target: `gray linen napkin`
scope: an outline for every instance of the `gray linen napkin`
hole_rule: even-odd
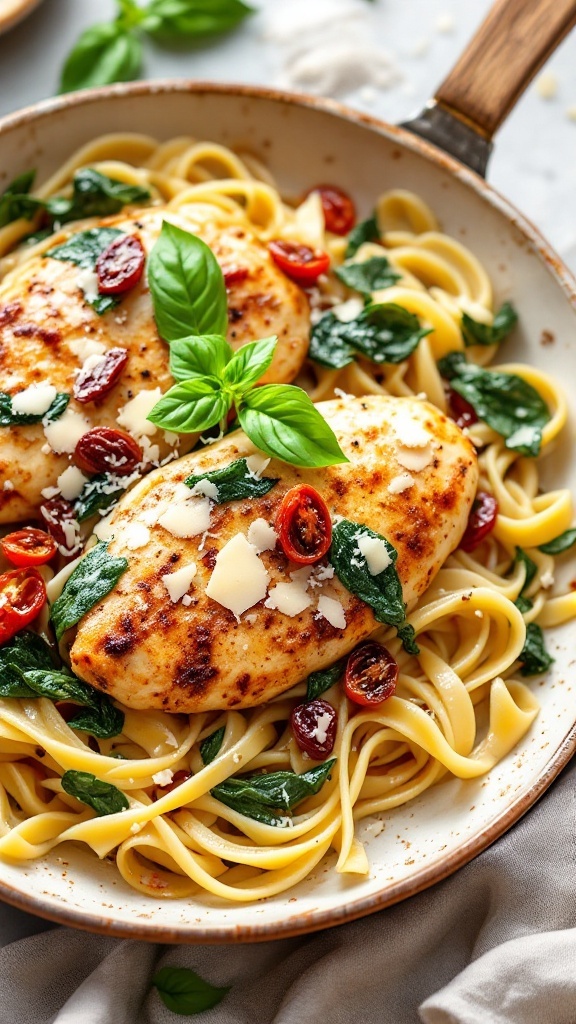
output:
[[[233,986],[221,1004],[198,1019],[208,1024],[422,1024],[576,1024],[576,763],[569,767],[539,804],[501,840],[450,879],[397,906],[357,922],[306,937],[259,944],[204,947],[170,947],[99,937],[58,927],[12,943],[0,950],[0,1022],[11,1024],[174,1024],[179,1018],[166,1009],[149,983],[154,970],[165,964],[191,967],[214,984]],[[4,907],[4,920],[28,929],[30,919]]]

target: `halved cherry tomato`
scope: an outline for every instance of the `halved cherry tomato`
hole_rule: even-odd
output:
[[[35,619],[45,603],[47,598],[45,583],[37,569],[30,567],[13,569],[0,576],[0,643],[4,643]]]
[[[285,274],[297,283],[304,286],[313,284],[320,276],[328,271],[330,264],[330,256],[321,250],[314,250],[307,246],[281,240],[274,240],[269,243],[268,247],[273,260]]]
[[[472,405],[456,391],[450,388],[448,398],[451,414],[457,425],[461,428],[469,427],[478,421],[478,417]]]
[[[100,293],[112,295],[124,293],[136,285],[141,278],[144,270],[146,254],[141,242],[135,235],[122,235],[115,238],[113,242],[100,254],[96,263],[96,271],[98,279],[98,288]]]
[[[9,534],[0,542],[3,553],[10,562],[16,566],[23,567],[45,564],[56,554],[57,548],[55,540],[45,531],[31,527],[27,527]]]
[[[283,497],[276,516],[276,529],[279,536],[279,543],[287,558],[302,565],[312,564],[320,560],[327,552],[331,545],[332,528],[329,510],[322,496],[311,486],[305,484],[292,487]]]
[[[318,185],[308,191],[307,195],[313,192],[319,193],[323,210],[326,230],[338,235],[346,235],[352,228],[356,220],[356,209],[353,201],[345,191],[333,185]]]
[[[490,492],[479,491],[474,501],[470,512],[467,526],[459,547],[466,552],[470,552],[476,549],[485,538],[494,528],[498,512],[498,504],[494,496]]]
[[[394,694],[398,675],[398,664],[386,648],[375,641],[366,641],[358,646],[349,656],[345,672],[344,687],[347,696],[354,702],[363,706],[377,706]]]

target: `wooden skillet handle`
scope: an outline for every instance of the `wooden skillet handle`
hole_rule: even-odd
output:
[[[451,72],[437,90],[434,98],[438,104],[469,124],[474,130],[490,140],[536,73],[568,32],[576,23],[576,0],[497,0],[469,45]]]

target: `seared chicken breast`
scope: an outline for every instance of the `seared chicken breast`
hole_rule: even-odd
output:
[[[210,485],[192,495],[185,478],[219,469],[244,456],[265,462],[242,432],[235,432],[204,451],[191,454],[150,474],[120,501],[108,523],[110,553],[127,557],[128,567],[112,592],[81,619],[70,649],[71,666],[78,676],[133,708],[186,712],[249,707],[270,700],[314,671],[335,662],[379,626],[369,606],[346,590],[324,557],[318,565],[303,568],[288,560],[270,531],[286,490],[300,483],[311,484],[323,497],[333,517],[344,517],[385,537],[399,553],[396,565],[408,609],[413,606],[462,537],[476,490],[478,474],[475,450],[456,425],[430,404],[414,399],[370,396],[321,403],[317,406],[334,431],[349,462],[322,469],[298,469],[273,459],[262,472],[278,481],[264,496],[219,504],[210,501]]]
[[[121,427],[143,444],[145,460],[149,465],[166,457],[177,446],[177,439],[145,422],[147,411],[173,383],[168,366],[169,348],[158,336],[145,274],[114,309],[100,317],[84,298],[82,271],[73,263],[39,255],[8,272],[0,286],[0,391],[14,395],[34,384],[50,383],[60,392],[71,394],[76,376],[86,359],[93,359],[113,348],[123,348],[130,354],[120,380],[104,398],[84,405],[72,399],[65,414],[64,441],[47,437],[42,424],[0,428],[0,522],[12,522],[37,516],[43,489],[56,486],[58,477],[70,465],[76,439],[94,426]],[[279,340],[274,360],[262,381],[286,382],[295,378],[307,353],[310,324],[307,295],[277,268],[264,245],[242,227],[195,223],[190,209],[190,216],[153,207],[68,227],[49,243],[58,246],[77,231],[97,225],[116,227],[139,238],[148,254],[158,238],[164,218],[202,237],[214,252],[226,275],[229,311],[228,339],[235,349],[252,340],[276,334]],[[118,420],[119,411],[142,392],[147,392],[138,408]],[[186,450],[184,438],[180,450]]]

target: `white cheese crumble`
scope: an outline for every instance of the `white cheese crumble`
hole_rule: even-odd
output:
[[[424,429],[420,423],[409,416],[398,414],[394,421],[394,432],[400,444],[405,447],[412,448],[424,448],[431,442],[431,435]]]
[[[12,411],[18,414],[35,415],[42,416],[47,412],[57,395],[57,390],[55,386],[47,382],[43,382],[33,384],[17,394],[12,396]]]
[[[50,499],[61,493],[58,486],[47,486],[41,490],[41,496],[47,499]]]
[[[249,608],[265,598],[270,578],[269,574],[260,560],[254,548],[243,534],[238,533],[227,542],[217,555],[214,568],[206,590],[207,596],[230,610],[238,617]]]
[[[277,544],[278,535],[270,524],[263,518],[258,518],[250,524],[247,535],[249,543],[253,545],[259,554],[266,550],[273,550]]]
[[[246,458],[246,463],[249,475],[253,478],[259,480],[267,467],[272,460],[258,453],[256,453]]]
[[[10,479],[6,479],[3,484],[3,490],[6,491],[11,491],[15,489],[13,483]]]
[[[152,781],[157,785],[161,787],[165,787],[169,785],[172,781],[173,777],[173,771],[168,768],[163,770],[159,771],[152,775]]]
[[[99,294],[99,287],[98,276],[95,270],[89,268],[85,268],[78,271],[76,278],[76,285],[83,293],[86,301],[91,302],[95,301]]]
[[[359,551],[364,557],[369,571],[372,576],[377,575],[389,566],[391,562],[391,558],[386,547],[385,542],[381,539],[372,537],[367,534],[357,534],[355,538]]]
[[[162,390],[158,387],[152,390],[142,390],[119,410],[117,421],[119,425],[125,429],[138,440],[146,436],[152,436],[157,430],[156,426],[146,418],[152,409],[162,397]]]
[[[171,573],[167,574],[162,577],[162,581],[173,603],[177,602],[186,595],[192,581],[196,575],[197,571],[197,567],[196,563],[192,562]]]
[[[334,628],[343,629],[346,627],[346,621],[345,612],[342,603],[338,600],[322,594],[318,599],[318,614],[326,619]]]
[[[107,355],[95,353],[87,357],[83,363],[82,371],[78,370],[77,373],[84,372],[88,373],[96,369],[96,367],[103,365],[106,361]]]
[[[274,587],[270,589],[268,597],[265,603],[265,607],[279,611],[283,614],[293,617],[299,614],[312,604],[312,599],[307,593],[307,588],[302,586],[297,580],[290,583],[280,582]]]
[[[145,546],[150,541],[150,532],[147,526],[138,522],[132,522],[121,528],[119,539],[129,550],[136,550]]]
[[[396,459],[398,463],[406,469],[413,472],[420,472],[429,465],[433,458],[433,451],[431,445],[428,445],[424,448],[416,448],[400,446],[396,453]]]
[[[327,711],[317,716],[315,728],[310,733],[311,738],[316,739],[321,744],[325,743],[327,736],[327,732],[332,720],[332,717]]]
[[[388,493],[395,494],[402,493],[414,484],[414,479],[407,471],[394,477],[390,482],[388,486]]]
[[[218,500],[218,487],[214,482],[204,479],[198,481],[189,491],[189,496],[195,496],[202,495],[216,501]]]
[[[540,584],[543,589],[547,589],[551,588],[554,584],[555,580],[554,576],[549,570],[540,576]]]
[[[114,512],[110,512],[109,514],[102,518],[100,522],[96,523],[93,529],[93,534],[100,540],[110,540],[114,535],[114,528],[111,524],[111,519]]]
[[[163,527],[176,538],[190,538],[208,531],[210,524],[210,514],[211,504],[208,498],[193,497],[171,505],[157,520],[159,525]]]
[[[80,337],[69,342],[69,349],[76,358],[84,364],[90,357],[97,356],[103,356],[106,351],[106,346],[98,340],[87,337]]]
[[[79,496],[84,486],[88,481],[88,477],[83,474],[77,467],[71,465],[58,476],[57,481],[58,488],[63,497],[70,502]]]
[[[364,308],[364,303],[359,298],[353,297],[344,302],[337,305],[333,306],[331,311],[340,322],[349,322],[357,318]]]
[[[183,606],[188,607],[192,604],[193,600],[192,596],[188,594],[186,594],[182,597],[181,602]]]
[[[79,440],[90,428],[90,422],[82,415],[73,411],[68,407],[60,418],[51,422],[44,421],[44,434],[52,450],[58,454],[68,453],[72,455]]]

